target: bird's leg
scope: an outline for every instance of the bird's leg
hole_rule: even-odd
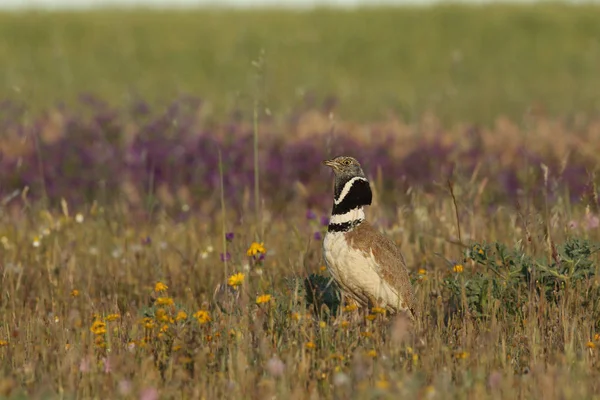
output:
[[[372,321],[372,327],[374,331],[373,333],[380,338],[380,339],[385,344],[386,333],[388,326],[389,321],[387,318],[388,311],[386,307],[381,307],[379,299],[377,299],[373,296],[369,296],[368,307],[369,312],[375,315],[375,317]]]
[[[368,317],[371,313],[371,311],[375,303],[373,300],[373,297],[368,294],[365,294],[366,298],[366,303],[362,308],[361,306],[361,311],[360,315],[361,317],[361,321],[360,323],[362,328],[368,328]]]

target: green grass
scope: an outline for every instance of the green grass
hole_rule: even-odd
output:
[[[18,97],[32,107],[45,107],[56,101],[71,101],[82,91],[94,92],[112,102],[126,103],[136,96],[151,102],[166,102],[179,93],[191,93],[206,99],[211,111],[221,115],[238,107],[249,115],[255,92],[255,71],[251,64],[264,48],[266,53],[265,82],[260,91],[274,115],[283,115],[301,103],[305,93],[313,95],[319,104],[328,96],[336,96],[340,102],[339,112],[347,119],[376,119],[392,111],[412,121],[428,110],[447,121],[487,122],[503,113],[519,121],[530,107],[543,108],[552,115],[568,115],[578,112],[597,113],[599,109],[600,76],[597,72],[600,64],[600,6],[526,5],[475,6],[449,5],[429,8],[369,9],[354,11],[319,10],[304,12],[277,11],[103,11],[80,13],[33,13],[0,15],[0,59],[4,60],[0,80],[0,91],[11,97]]]

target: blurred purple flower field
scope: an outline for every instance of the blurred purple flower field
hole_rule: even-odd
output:
[[[219,166],[219,150],[223,160],[225,193],[228,204],[237,208],[251,203],[254,178],[252,120],[237,113],[227,121],[216,123],[203,116],[202,101],[189,97],[178,99],[165,109],[155,110],[141,101],[127,109],[119,109],[89,95],[80,97],[80,104],[70,108],[62,106],[32,116],[18,104],[7,101],[0,104],[0,195],[6,204],[27,186],[29,198],[45,198],[56,205],[62,197],[70,203],[125,201],[130,207],[147,207],[149,198],[162,207],[180,207],[185,204],[192,208],[218,200],[220,187]],[[359,159],[387,204],[396,205],[410,187],[429,193],[439,191],[449,177],[465,187],[478,187],[482,198],[489,204],[512,203],[520,192],[535,193],[544,188],[544,165],[548,167],[549,195],[567,193],[574,202],[591,190],[600,129],[600,123],[596,121],[581,123],[535,119],[526,130],[500,117],[493,128],[486,129],[469,126],[442,128],[430,115],[410,126],[393,118],[366,126],[328,120],[325,110],[302,111],[281,121],[265,120],[260,123],[259,147],[261,195],[271,207],[281,207],[289,202],[303,202],[308,208],[326,209],[330,203],[331,177],[321,163],[323,159],[342,154],[349,154]]]

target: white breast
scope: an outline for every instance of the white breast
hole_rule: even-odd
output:
[[[372,254],[353,249],[347,242],[343,232],[328,232],[325,236],[323,244],[324,257],[329,271],[341,287],[353,298],[364,304],[368,298],[375,299],[380,307],[398,310],[401,303],[398,293],[377,273],[379,269]]]

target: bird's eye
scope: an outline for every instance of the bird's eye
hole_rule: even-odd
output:
[[[343,165],[349,166],[351,164],[351,160],[349,159],[344,159],[342,162]]]

